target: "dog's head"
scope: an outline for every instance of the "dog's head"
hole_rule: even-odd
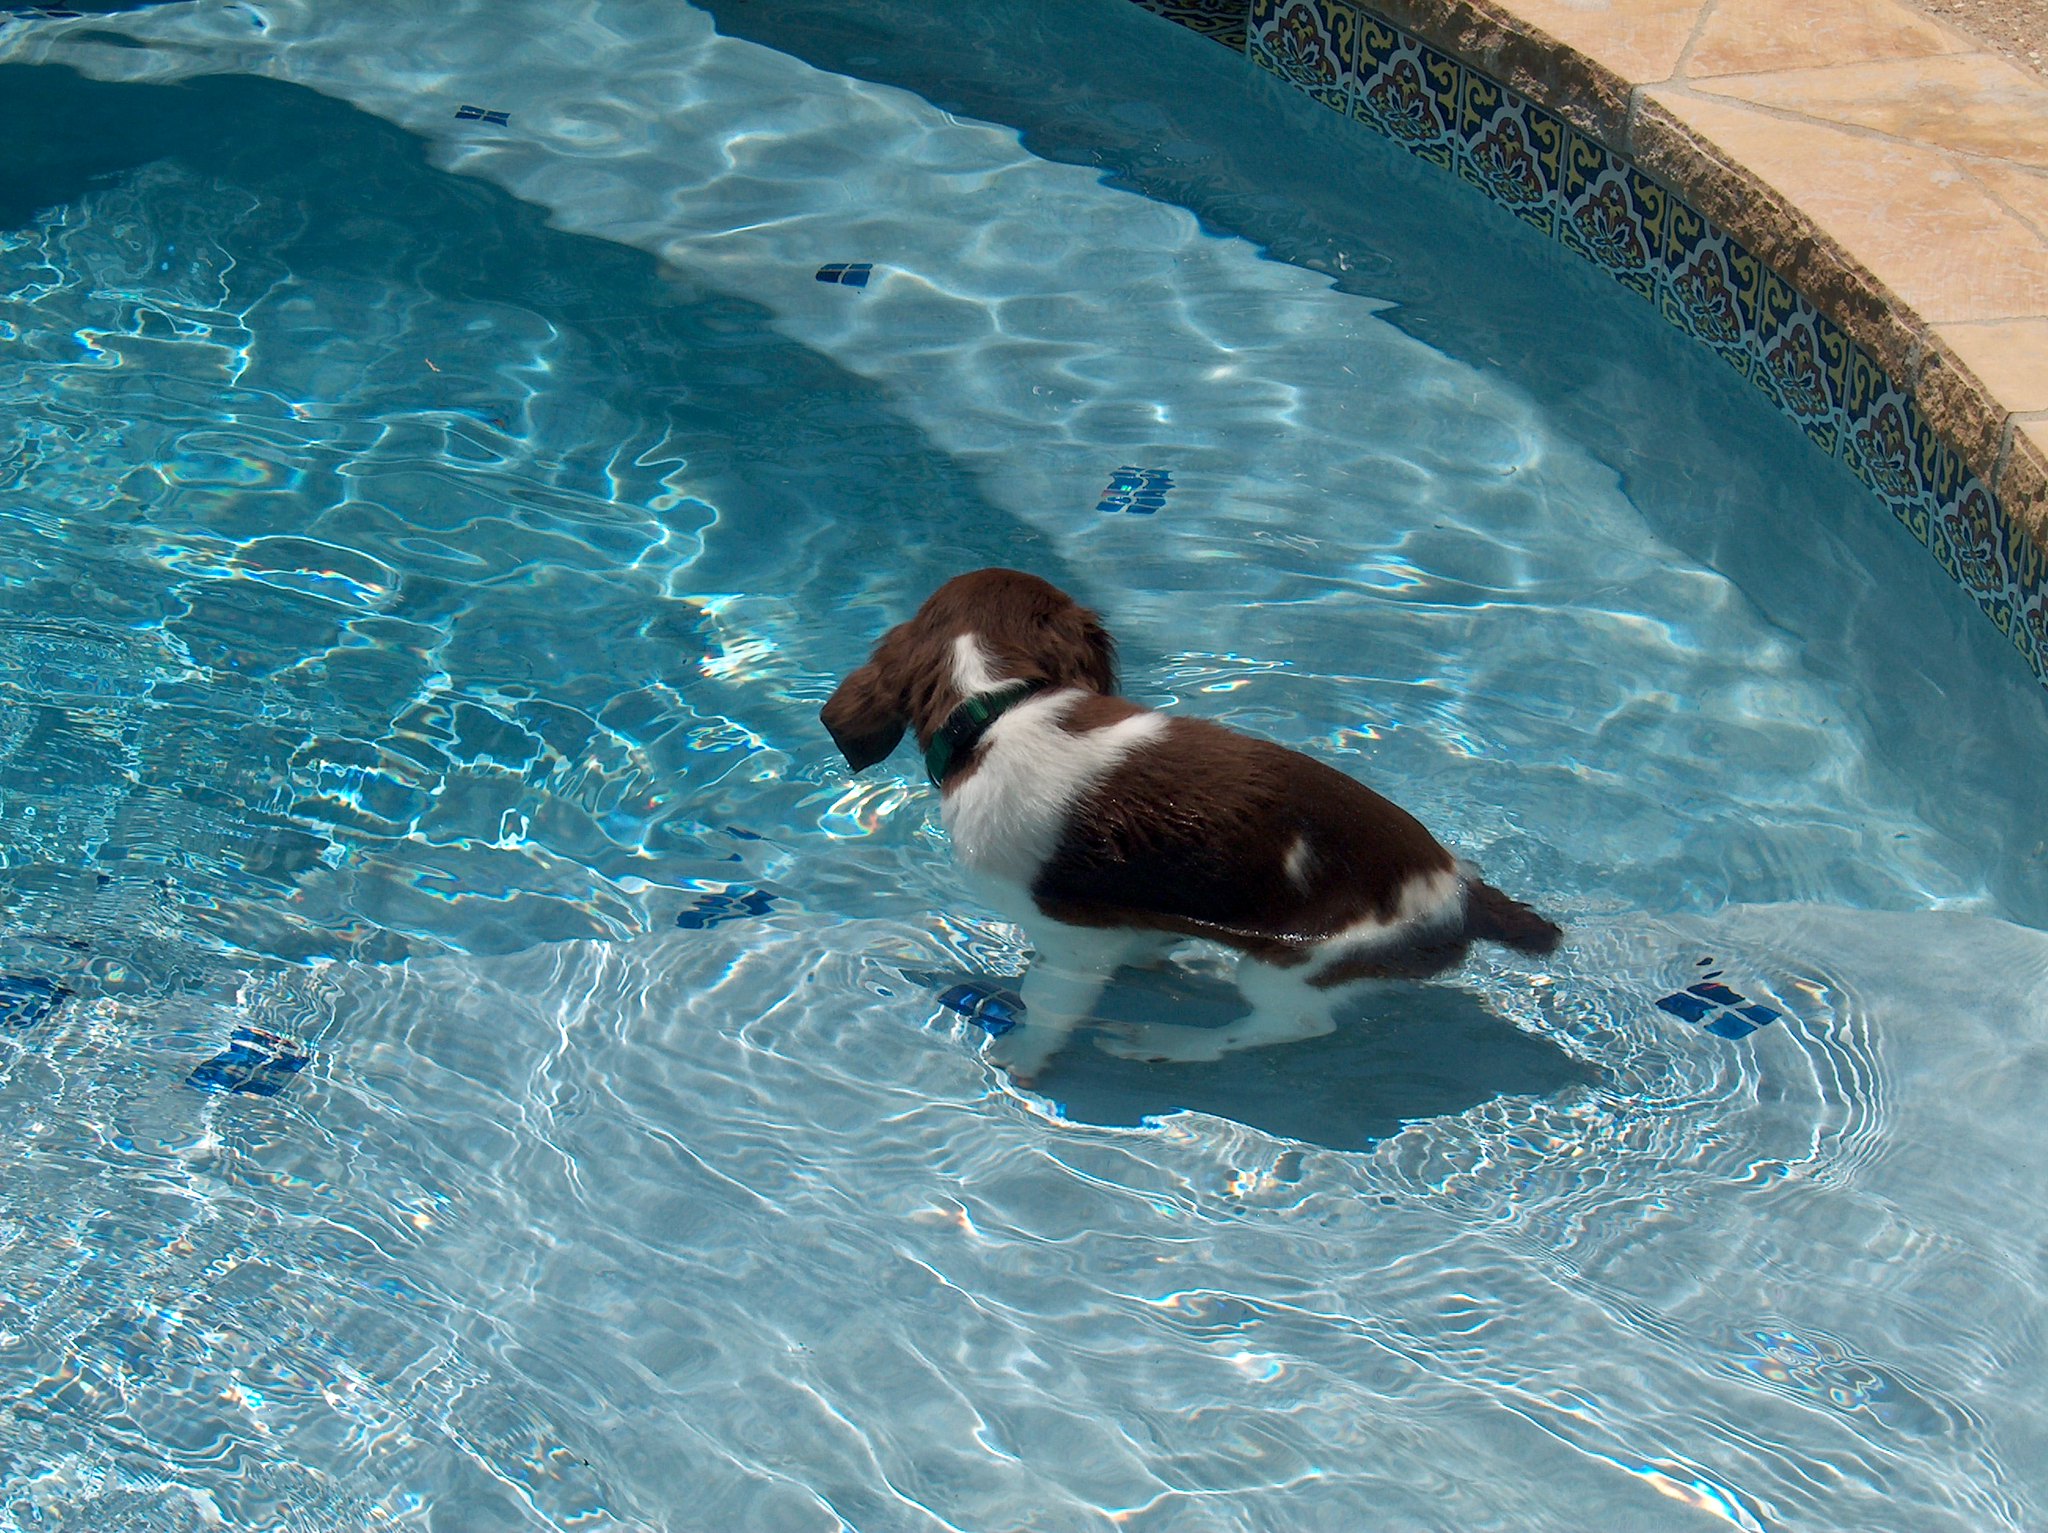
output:
[[[971,637],[983,671],[1000,682],[1032,681],[1108,694],[1115,691],[1115,645],[1095,614],[1040,577],[995,567],[955,577],[932,594],[912,618],[887,632],[868,661],[845,678],[821,710],[821,721],[856,772],[889,756],[910,728],[923,746],[974,688],[975,677],[963,674],[960,638]]]

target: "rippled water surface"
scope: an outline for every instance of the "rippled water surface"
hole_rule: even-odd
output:
[[[631,3],[195,0],[73,20],[0,19],[0,766],[0,1526],[43,1529],[1103,1529],[2035,1529],[2048,1520],[2039,1101],[2048,1085],[2048,834],[2039,800],[2045,699],[1996,635],[1856,484],[1648,311],[1461,189],[1122,0]],[[1447,984],[1388,991],[1329,1038],[1201,1066],[1144,1068],[1078,1043],[1027,1097],[986,1066],[944,993],[1014,984],[1022,941],[964,894],[911,755],[850,780],[814,719],[836,678],[940,579],[992,561],[1038,569],[1105,611],[1135,696],[1299,744],[1371,781],[1572,930],[1549,966],[1482,957]],[[1221,1021],[1234,1002],[1219,958],[1193,951],[1106,997],[1107,1016]],[[1705,981],[1777,1016],[1730,1040],[1655,1004]],[[869,262],[865,288],[816,277]]]

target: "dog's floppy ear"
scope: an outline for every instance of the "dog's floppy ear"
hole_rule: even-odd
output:
[[[1081,672],[1097,690],[1106,695],[1116,693],[1116,644],[1094,610],[1077,606],[1072,610],[1078,621],[1077,652],[1082,657]]]
[[[820,719],[855,772],[885,759],[898,745],[907,727],[906,709],[900,688],[889,681],[878,656],[848,675],[821,709]]]

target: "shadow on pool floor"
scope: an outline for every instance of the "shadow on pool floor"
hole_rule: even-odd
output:
[[[1481,995],[1448,984],[1389,986],[1366,1003],[1345,1008],[1334,1034],[1297,1043],[1242,1051],[1215,1062],[1152,1064],[1118,1058],[1095,1048],[1088,1030],[1078,1032],[1036,1085],[1075,1122],[1121,1127],[1180,1110],[1200,1111],[1275,1135],[1344,1151],[1365,1149],[1418,1119],[1461,1113],[1497,1097],[1543,1097],[1594,1081],[1597,1072],[1546,1040],[1521,1031],[1489,1008]],[[1243,1012],[1236,986],[1215,975],[1176,969],[1122,973],[1097,1005],[1102,1021],[1172,1020],[1190,1026],[1222,1026]],[[1016,977],[946,970],[909,976],[939,992],[963,984],[1014,998]]]

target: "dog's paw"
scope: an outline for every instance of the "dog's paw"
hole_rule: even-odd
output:
[[[1064,1036],[1022,1021],[1001,1033],[992,1035],[983,1050],[983,1057],[1010,1076],[1014,1084],[1027,1089],[1033,1086],[1064,1041]]]
[[[1186,1027],[1169,1024],[1110,1023],[1097,1028],[1094,1040],[1097,1048],[1114,1056],[1153,1063],[1182,1062],[1211,1062],[1221,1059],[1229,1050],[1227,1029]]]

